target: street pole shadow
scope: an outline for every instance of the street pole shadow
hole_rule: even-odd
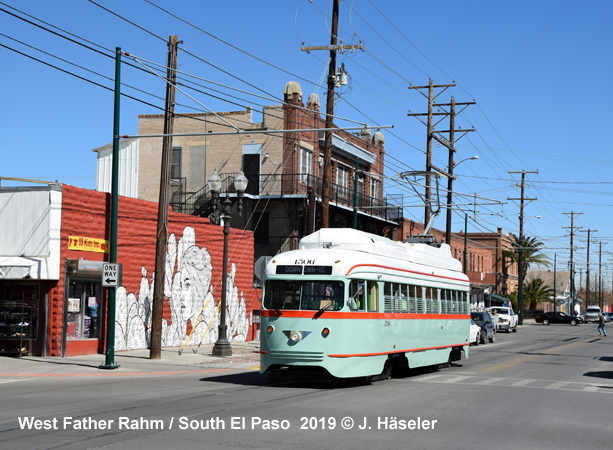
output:
[[[593,377],[607,379],[613,380],[613,371],[598,371],[596,372],[590,372],[584,373],[584,376],[589,377]]]

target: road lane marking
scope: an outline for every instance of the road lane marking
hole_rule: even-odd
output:
[[[556,348],[546,352],[540,354],[527,357],[518,360],[512,361],[478,371],[476,373],[488,373],[510,367],[542,357],[546,356],[576,347],[589,343],[589,341],[584,341],[575,343],[561,347]]]
[[[0,380],[0,384],[15,382],[25,381],[29,381],[31,379],[29,378],[20,378],[18,379],[8,379]]]
[[[546,389],[559,389],[566,385],[570,383],[570,382],[559,381],[557,382],[552,383],[549,385],[545,386]]]
[[[474,384],[482,385],[486,385],[491,384],[497,381],[503,380],[503,378],[499,378],[491,377],[492,378],[487,378],[483,380],[481,380]]]
[[[471,377],[468,376],[456,376],[443,381],[445,383],[451,383],[460,382]]]
[[[415,381],[420,382],[439,384],[449,384],[456,383],[460,385],[465,385],[486,386],[495,384],[496,387],[519,387],[533,389],[542,389],[589,392],[606,393],[613,394],[613,385],[609,384],[605,384],[597,385],[574,381],[562,381],[538,379],[524,379],[512,378],[490,377],[485,378],[476,376],[465,377],[461,376],[440,375],[435,377],[429,377],[426,379],[415,379]]]

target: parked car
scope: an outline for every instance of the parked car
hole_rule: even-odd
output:
[[[610,321],[612,317],[613,313],[609,312],[603,312],[602,315],[605,319],[605,322],[610,322]]]
[[[535,319],[537,323],[541,323],[545,325],[556,323],[569,324],[575,326],[580,323],[583,323],[583,318],[580,316],[571,316],[563,312],[549,312],[538,315]]]
[[[485,344],[488,339],[490,343],[495,343],[495,335],[496,333],[495,324],[489,312],[484,310],[481,311],[472,311],[471,316],[472,320],[481,328],[480,339],[480,343]]]
[[[508,333],[512,331],[517,333],[518,317],[511,307],[496,306],[498,307],[492,307],[486,308],[494,318],[497,318],[496,324],[496,330],[504,330]]]
[[[479,345],[481,338],[481,327],[479,326],[471,319],[470,322],[470,335],[469,342],[470,344]]]

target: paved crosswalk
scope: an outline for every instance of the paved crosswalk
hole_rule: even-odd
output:
[[[435,374],[421,377],[412,378],[411,381],[427,383],[456,384],[477,385],[482,386],[486,385],[511,387],[532,388],[573,391],[596,392],[613,394],[613,384],[602,382],[603,383],[596,382],[592,383],[584,382],[573,382],[539,379],[527,379],[500,377],[486,377],[472,374],[460,375]]]

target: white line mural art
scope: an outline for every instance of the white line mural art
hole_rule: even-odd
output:
[[[183,231],[183,236],[177,241],[174,233],[169,236],[165,271],[164,296],[169,299],[170,317],[164,317],[162,325],[162,346],[182,346],[189,337],[188,345],[214,343],[217,339],[220,312],[215,313],[217,304],[211,283],[213,268],[210,255],[206,247],[197,247],[194,228],[188,226]],[[149,283],[147,269],[143,266],[141,270],[142,277],[138,294],[128,293],[123,286],[118,288],[116,298],[116,329],[115,350],[123,350],[148,348],[150,344],[151,314],[155,273]],[[249,324],[243,291],[239,292],[235,283],[236,267],[233,262],[227,280],[227,313],[228,339],[232,342],[242,342],[246,340]]]

